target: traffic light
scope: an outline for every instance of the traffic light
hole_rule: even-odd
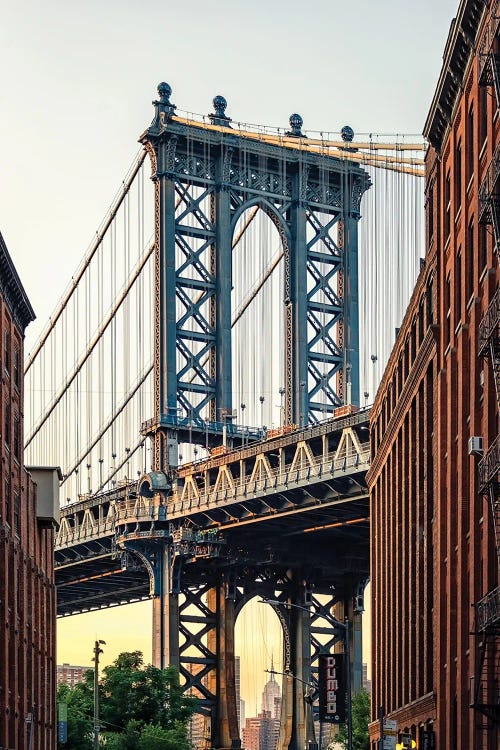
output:
[[[396,744],[396,750],[411,750],[416,747],[416,742],[412,739],[411,734],[405,733],[400,733],[400,742]]]

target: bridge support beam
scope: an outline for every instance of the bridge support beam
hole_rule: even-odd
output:
[[[207,594],[207,602],[209,609],[216,612],[216,627],[208,635],[208,647],[211,652],[216,654],[216,673],[211,674],[209,680],[209,689],[216,697],[216,717],[212,727],[212,746],[220,750],[236,750],[241,747],[241,741],[239,735],[236,700],[234,638],[235,614],[234,599],[230,597],[227,584],[221,583]]]
[[[290,211],[291,240],[290,247],[290,298],[289,303],[292,307],[291,328],[291,346],[292,370],[291,385],[292,393],[287,393],[286,398],[291,400],[292,406],[292,421],[302,427],[309,422],[308,371],[307,307],[307,252],[306,209],[301,197],[302,181],[303,177],[300,169],[293,177],[293,201]]]
[[[231,315],[232,269],[231,205],[230,200],[229,185],[223,184],[225,162],[229,162],[233,149],[226,150],[222,150],[216,164],[217,184],[215,195],[215,231],[216,235],[215,250],[215,276],[216,282],[215,309],[216,319],[215,323],[216,337],[216,370],[215,374],[216,388],[215,413],[211,417],[216,421],[224,421],[232,416],[232,348]]]
[[[179,669],[179,616],[178,595],[172,592],[170,551],[168,544],[162,544],[155,556],[155,562],[153,568],[154,586],[153,609],[152,656],[154,665],[159,668],[164,669],[171,665]]]
[[[360,405],[359,362],[359,318],[358,263],[358,219],[349,214],[344,219],[344,352],[345,356],[344,375],[344,403]]]

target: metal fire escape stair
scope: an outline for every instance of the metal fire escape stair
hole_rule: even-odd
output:
[[[497,109],[500,108],[500,90],[499,59],[497,54],[498,46],[498,35],[500,23],[500,0],[495,0],[492,4],[491,14],[482,39],[479,46],[479,76],[478,74],[479,85],[494,88],[497,104]]]
[[[479,192],[479,223],[484,224],[491,225],[493,229],[495,244],[495,250],[498,255],[500,248],[500,146],[500,142],[496,148],[481,184]]]
[[[492,725],[500,725],[500,588],[498,584],[500,567],[500,434],[489,447],[479,465],[479,493],[489,498],[492,516],[497,559],[497,586],[487,593],[485,597],[475,604],[475,630],[477,638],[474,702],[474,708],[488,720],[485,729]],[[479,326],[479,356],[490,357],[494,378],[497,404],[500,411],[500,288],[498,288]]]

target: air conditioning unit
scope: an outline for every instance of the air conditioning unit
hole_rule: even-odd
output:
[[[483,455],[483,436],[473,436],[469,438],[468,447],[468,451],[469,455]]]

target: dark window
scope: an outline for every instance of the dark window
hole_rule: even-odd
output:
[[[14,455],[17,460],[20,460],[20,420],[18,415],[15,415],[14,420],[14,426],[13,424],[14,430],[13,441]]]
[[[445,346],[450,342],[451,330],[451,310],[450,306],[451,302],[451,285],[450,274],[447,275],[445,286],[445,297],[444,302],[445,306],[444,310],[445,314]]]
[[[479,271],[481,272],[486,267],[487,263],[487,229],[485,224],[479,224],[478,230],[479,238],[478,236],[479,252]]]
[[[462,312],[462,280],[463,276],[462,271],[462,255],[461,248],[459,248],[456,261],[456,277],[455,281],[456,301],[456,316],[454,326],[455,324],[455,328],[461,320]]]
[[[479,114],[479,135],[481,147],[484,143],[487,137],[488,111],[488,94],[487,89],[484,85],[479,88],[480,93],[479,94],[480,107]]]
[[[456,147],[455,154],[455,166],[454,164],[455,171],[455,193],[454,198],[455,210],[455,214],[458,212],[461,205],[462,199],[462,148],[461,141],[459,141]]]
[[[10,444],[11,422],[11,408],[10,403],[7,402],[5,405],[4,420],[4,441],[7,448]]]
[[[13,364],[13,368],[14,384],[18,389],[20,385],[20,353],[18,349],[14,349]]]
[[[469,181],[474,173],[474,160],[475,156],[474,145],[474,109],[472,104],[468,113],[467,126],[467,151],[466,155],[467,163],[467,181]]]
[[[15,492],[13,497],[14,515],[14,531],[18,536],[20,532],[20,497],[19,493]]]
[[[5,502],[6,522],[11,524],[11,509],[10,486],[10,481],[6,476],[4,485],[5,497]]]
[[[468,300],[471,297],[474,291],[474,272],[475,268],[474,253],[474,223],[472,219],[468,226],[466,251],[467,263],[467,290],[466,295]]]
[[[424,337],[424,324],[425,326],[424,317],[424,302],[422,301],[419,306],[418,323],[418,328],[419,344],[421,343]]]
[[[19,617],[23,609],[23,579],[21,563],[20,562],[17,571],[17,589],[16,593],[17,603],[17,611]]]
[[[450,233],[450,223],[451,201],[451,191],[450,187],[451,183],[450,176],[450,172],[448,171],[445,182],[445,225],[444,230],[445,240],[449,237]]]
[[[433,282],[431,278],[428,286],[427,295],[427,322],[430,326],[433,322]]]
[[[5,331],[4,338],[4,366],[6,371],[9,372],[10,370],[10,333],[7,331]]]
[[[434,201],[433,188],[431,187],[429,191],[428,198],[428,219],[429,241],[429,245],[433,237],[434,231]]]

